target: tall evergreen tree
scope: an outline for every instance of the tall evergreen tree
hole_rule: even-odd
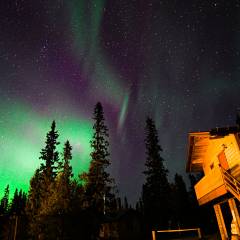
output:
[[[82,178],[85,182],[86,193],[87,201],[89,206],[96,209],[98,212],[103,213],[109,209],[111,205],[113,198],[113,192],[112,194],[113,186],[113,180],[110,176],[106,169],[110,165],[108,148],[109,146],[108,138],[109,136],[107,127],[105,123],[103,108],[100,102],[98,102],[95,107],[94,112],[94,123],[93,127],[94,131],[93,138],[91,141],[92,152],[91,153],[91,160],[90,165],[89,172],[82,175]]]
[[[30,186],[28,194],[27,204],[26,207],[27,213],[29,216],[31,218],[39,212],[41,199],[41,174],[39,169],[36,169],[36,170],[33,176],[30,181]]]
[[[72,168],[69,161],[73,158],[71,152],[72,148],[68,140],[64,145],[62,156],[62,160],[61,168],[58,168],[58,173],[54,180],[49,187],[49,193],[47,197],[44,202],[44,205],[41,205],[41,220],[42,228],[41,235],[45,238],[51,237],[55,239],[64,239],[63,235],[68,233],[68,229],[64,225],[65,220],[67,216],[71,211],[74,207],[72,204],[73,186],[71,178],[73,176],[72,172]],[[47,223],[51,221],[51,224]]]
[[[49,199],[52,193],[54,181],[57,174],[57,170],[59,165],[59,154],[57,150],[57,145],[59,145],[58,139],[59,135],[57,130],[56,129],[56,124],[54,120],[51,125],[51,129],[50,130],[47,134],[45,143],[45,147],[41,150],[39,159],[43,161],[41,164],[40,168],[41,197],[41,202],[40,200],[41,206],[40,213],[46,212],[45,211],[44,207],[45,209],[47,207]]]
[[[14,196],[11,203],[10,208],[9,210],[10,214],[16,214],[18,215],[23,214],[25,213],[26,199],[26,195],[22,190],[21,188],[19,192],[17,188],[14,193]]]
[[[142,198],[145,218],[151,228],[160,228],[167,227],[169,219],[169,198],[170,188],[169,183],[167,177],[168,171],[164,165],[164,160],[159,153],[163,150],[159,144],[158,134],[154,122],[151,118],[147,118],[146,123],[146,139],[145,137],[146,151],[147,159],[145,164],[146,168],[144,172],[146,179],[146,181],[143,186],[142,194]]]
[[[17,212],[18,207],[19,197],[18,189],[16,187],[14,194],[11,204],[9,212],[12,214]]]
[[[47,134],[45,143],[45,147],[40,151],[41,156],[39,158],[44,162],[42,163],[41,164],[40,171],[42,172],[46,182],[46,184],[51,183],[54,179],[56,175],[56,170],[58,166],[59,158],[59,154],[57,150],[57,145],[59,145],[58,139],[59,135],[57,130],[56,129],[56,124],[54,120],[51,125],[51,129]]]
[[[71,207],[70,204],[72,197],[72,184],[71,179],[73,175],[72,172],[72,168],[70,164],[70,160],[72,159],[72,148],[68,140],[66,142],[64,146],[62,157],[63,156],[62,166],[62,170],[58,172],[58,174],[55,179],[55,181],[51,184],[50,189],[51,194],[48,198],[45,206],[43,210],[42,211],[45,215],[60,214],[68,213],[69,212]]]
[[[9,194],[10,190],[9,189],[9,185],[7,185],[4,191],[4,195],[2,199],[1,198],[0,207],[0,214],[6,214],[8,212],[9,204]]]
[[[26,206],[26,213],[29,221],[28,232],[34,240],[35,239],[36,239],[40,232],[39,215],[41,204],[42,193],[41,188],[42,190],[42,185],[41,181],[42,179],[41,174],[39,169],[36,169],[36,170],[33,176],[30,181],[30,185]]]
[[[39,159],[43,161],[42,162],[39,169],[37,169],[35,173],[30,182],[30,186],[26,209],[29,220],[29,231],[32,236],[37,238],[41,236],[42,232],[41,231],[41,225],[44,223],[43,216],[46,212],[47,206],[48,208],[49,199],[52,194],[53,186],[57,174],[57,170],[59,161],[59,154],[57,150],[57,145],[59,144],[58,139],[59,134],[56,129],[56,124],[54,120],[51,125],[51,129],[47,134],[45,143],[45,147],[41,150]]]
[[[68,187],[70,186],[70,182],[72,177],[73,177],[72,168],[70,164],[70,162],[72,158],[72,146],[71,146],[69,141],[67,140],[64,146],[63,155],[63,177],[65,185]]]

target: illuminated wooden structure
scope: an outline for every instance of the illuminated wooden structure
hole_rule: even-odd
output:
[[[240,127],[229,127],[227,128],[220,128],[214,129],[208,132],[199,132],[189,133],[188,146],[188,159],[186,168],[187,172],[203,172],[204,176],[200,180],[194,187],[199,205],[202,205],[210,202],[214,203],[214,208],[218,223],[218,224],[222,239],[228,239],[228,235],[227,233],[223,214],[221,210],[220,202],[228,201],[231,211],[233,219],[232,224],[235,228],[233,232],[240,237],[240,223],[238,211],[236,206],[235,199],[240,200]]]

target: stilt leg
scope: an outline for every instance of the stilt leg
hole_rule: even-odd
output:
[[[221,235],[221,239],[223,240],[227,240],[228,238],[228,236],[224,220],[221,209],[220,204],[215,204],[214,207],[215,212],[218,224],[219,230]]]
[[[238,211],[234,198],[232,198],[228,200],[229,205],[233,219],[233,223],[235,224],[236,228],[237,235],[240,236],[240,220]]]

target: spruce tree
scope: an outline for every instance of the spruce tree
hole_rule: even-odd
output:
[[[62,157],[63,155],[62,164],[62,171],[60,168],[58,174],[55,179],[54,183],[51,184],[50,189],[51,194],[48,198],[46,205],[42,212],[46,215],[61,214],[68,213],[70,210],[70,202],[72,198],[72,187],[73,187],[71,179],[73,175],[72,172],[72,168],[70,164],[70,160],[72,159],[72,148],[68,140],[66,142],[64,146]]]
[[[69,141],[67,140],[64,146],[63,155],[63,177],[65,185],[69,188],[71,180],[72,176],[73,178],[72,168],[70,164],[70,162],[72,158],[72,146],[71,146]]]
[[[154,228],[163,228],[167,227],[169,219],[169,198],[170,188],[169,183],[167,177],[168,171],[164,165],[164,160],[161,156],[162,149],[159,143],[158,135],[156,127],[154,122],[151,118],[147,118],[146,123],[146,136],[145,140],[146,150],[146,154],[147,158],[145,163],[146,169],[143,173],[145,174],[146,180],[143,186],[142,194],[142,198],[144,211],[144,215],[149,227]]]
[[[45,147],[41,150],[39,159],[43,161],[41,164],[40,168],[41,186],[41,197],[40,202],[41,204],[39,213],[42,214],[48,210],[44,209],[48,207],[49,196],[50,197],[53,189],[53,185],[57,174],[57,171],[59,163],[59,154],[57,150],[57,145],[59,145],[58,139],[59,135],[57,130],[56,129],[56,124],[54,120],[51,125],[51,129],[50,130],[47,134],[45,143]]]
[[[39,158],[44,162],[41,165],[40,170],[43,174],[44,180],[46,181],[45,184],[48,184],[52,182],[56,176],[56,171],[59,160],[59,154],[57,150],[57,145],[59,145],[58,139],[59,135],[57,130],[56,129],[56,125],[55,121],[53,121],[51,126],[51,130],[47,133],[45,144],[45,147],[40,151],[41,156]]]
[[[41,174],[39,169],[36,169],[36,170],[33,176],[30,181],[30,185],[26,207],[27,213],[29,216],[31,218],[39,212],[41,200]]]
[[[20,215],[25,213],[26,199],[26,195],[22,190],[21,188],[19,192],[17,188],[16,189],[14,193],[14,196],[11,203],[10,208],[9,210],[10,214],[15,214]]]
[[[27,217],[29,221],[28,232],[34,240],[35,240],[40,233],[40,231],[39,214],[41,205],[42,191],[41,192],[42,186],[41,180],[42,180],[41,174],[39,169],[36,169],[36,170],[33,176],[30,181],[30,185],[26,206],[26,211]]]
[[[9,188],[9,184],[8,184],[5,189],[4,191],[4,195],[2,199],[1,198],[0,207],[0,214],[6,214],[8,212],[9,204],[9,192],[10,192]]]
[[[12,214],[17,213],[18,207],[19,197],[18,193],[18,189],[16,187],[14,194],[11,204],[9,212]]]
[[[57,145],[59,144],[58,139],[59,134],[56,128],[56,124],[54,120],[51,125],[51,129],[46,136],[45,147],[41,150],[39,159],[43,161],[42,162],[39,169],[37,169],[35,173],[30,182],[30,186],[26,209],[29,220],[29,231],[32,237],[39,237],[42,233],[42,224],[45,222],[44,217],[45,214],[48,214],[49,198],[51,197],[55,180],[57,174],[57,170],[59,162],[59,155],[57,149]]]
[[[112,192],[113,188],[113,180],[110,176],[106,169],[110,165],[109,156],[109,149],[108,151],[109,144],[108,139],[109,135],[107,126],[105,124],[104,114],[102,106],[100,102],[98,102],[95,107],[94,112],[94,123],[93,127],[94,131],[93,138],[90,143],[92,148],[90,165],[89,172],[82,175],[82,178],[85,182],[85,192],[87,200],[89,207],[91,207],[98,211],[99,213],[103,213],[111,208],[111,204],[114,197]]]
[[[54,180],[49,187],[49,196],[45,199],[44,204],[41,209],[41,217],[42,215],[41,223],[43,227],[41,234],[46,238],[50,236],[56,239],[63,239],[63,233],[68,234],[68,229],[64,225],[65,219],[67,219],[67,214],[69,214],[74,206],[72,206],[73,192],[73,186],[71,178],[73,176],[72,172],[72,168],[69,161],[73,158],[71,152],[72,148],[68,140],[64,145],[62,156],[62,161],[61,168],[58,168],[58,172]],[[52,224],[48,224],[49,221]]]

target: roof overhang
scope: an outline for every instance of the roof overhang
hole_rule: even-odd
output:
[[[188,140],[188,152],[186,170],[188,172],[199,172],[203,171],[203,161],[209,144],[210,134],[209,132],[196,132],[192,133],[189,133]]]

